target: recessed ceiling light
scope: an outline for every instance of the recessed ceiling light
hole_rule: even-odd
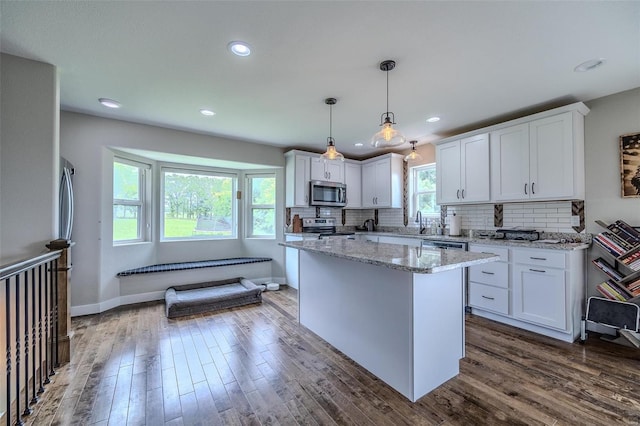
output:
[[[106,98],[99,98],[99,102],[104,106],[109,108],[113,108],[116,109],[121,107],[121,104],[118,102],[114,100]]]
[[[231,41],[227,46],[230,51],[235,55],[244,57],[245,56],[249,56],[251,52],[250,46],[246,43],[241,41]]]
[[[435,116],[428,118],[426,121],[429,123],[434,123],[440,120],[440,117],[436,116]]]
[[[214,116],[215,114],[215,112],[211,110],[207,109],[200,109],[200,113],[205,116]]]
[[[574,70],[576,72],[583,72],[590,71],[603,65],[606,61],[603,57],[598,59],[593,59],[582,63],[575,67]]]
[[[365,144],[361,143],[355,143],[354,146],[359,147],[361,147]]]

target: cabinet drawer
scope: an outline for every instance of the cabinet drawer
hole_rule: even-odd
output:
[[[514,262],[516,263],[540,266],[545,267],[560,268],[564,269],[566,265],[565,254],[561,251],[539,250],[514,249],[512,254]]]
[[[500,260],[505,262],[509,262],[509,249],[505,247],[490,246],[470,244],[469,249],[470,252],[485,253],[494,254],[500,256]]]
[[[491,285],[504,288],[509,288],[509,266],[507,263],[499,262],[492,262],[484,264],[470,266],[468,269],[469,273],[469,281]]]
[[[509,290],[502,288],[498,288],[478,283],[471,282],[469,285],[469,305],[475,307],[492,311],[506,315],[509,315]]]

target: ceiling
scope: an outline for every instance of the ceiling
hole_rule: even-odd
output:
[[[285,147],[322,151],[329,135],[329,107],[323,102],[328,96],[339,99],[333,110],[333,134],[338,150],[357,159],[380,153],[369,146],[370,137],[378,130],[381,114],[386,111],[386,76],[379,66],[381,60],[394,59],[398,66],[389,73],[389,107],[395,114],[397,126],[407,137],[425,143],[462,131],[572,102],[586,101],[640,86],[640,2],[580,1],[485,2],[317,1],[165,1],[161,2],[73,1],[0,1],[0,28],[2,52],[52,64],[59,68],[61,108],[66,110]],[[249,57],[236,57],[226,49],[231,40],[244,40],[253,47]],[[597,58],[607,59],[605,65],[588,72],[573,72],[578,63]],[[100,97],[112,98],[123,104],[119,110],[110,110],[97,103]],[[200,108],[211,108],[217,115],[208,118],[199,113]],[[425,119],[438,114],[442,120],[429,124]]]

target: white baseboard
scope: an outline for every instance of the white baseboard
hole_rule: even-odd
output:
[[[120,306],[164,299],[165,291],[154,291],[149,292],[116,297],[99,303],[75,306],[71,306],[71,317],[97,314]],[[285,283],[286,279],[283,277],[264,277],[262,278],[251,278],[251,281],[257,284],[264,284],[270,282]]]

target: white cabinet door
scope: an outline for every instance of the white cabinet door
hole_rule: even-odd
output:
[[[460,180],[461,184],[460,189],[461,202],[481,202],[490,200],[489,135],[485,133],[460,140],[460,169],[461,173]]]
[[[470,202],[490,201],[489,137],[487,133],[477,135],[457,141],[450,142],[436,146],[436,192],[438,204],[454,204]]]
[[[327,173],[327,180],[333,182],[344,183],[344,162],[337,160],[333,160],[325,162],[325,169]]]
[[[299,289],[299,250],[287,247],[285,251],[285,264],[286,282],[288,286],[294,288]],[[288,235],[285,238],[286,241],[302,241],[303,237]]]
[[[562,330],[567,330],[567,283],[564,270],[531,265],[516,264],[513,268],[513,288],[512,292],[513,300],[513,317],[533,323]]]
[[[533,121],[529,125],[529,176],[530,184],[529,199],[565,198],[574,196],[574,150],[572,136],[572,112],[562,114]]]
[[[327,181],[340,183],[344,183],[344,165],[342,161],[336,160],[328,160],[326,161],[319,157],[311,157],[311,180]]]
[[[436,195],[438,204],[448,204],[460,202],[460,193],[461,183],[460,178],[461,174],[460,151],[460,141],[454,141],[448,143],[436,146]]]
[[[402,182],[403,156],[396,154],[386,154],[376,159],[368,160],[362,164],[362,203],[363,207],[376,208],[398,208],[402,207]]]
[[[375,196],[377,188],[376,189],[375,180],[376,176],[375,175],[375,163],[367,163],[362,165],[362,207],[375,207]]]
[[[309,202],[310,156],[304,155],[291,151],[285,154],[286,159],[285,174],[285,197],[286,207],[309,207]]]
[[[344,162],[344,171],[345,183],[347,187],[347,204],[345,208],[362,208],[362,166],[358,163]]]
[[[497,201],[503,201],[527,199],[530,190],[529,185],[529,124],[526,123],[494,131],[490,135],[491,169],[491,186],[492,198]]]
[[[375,203],[376,207],[391,207],[391,160],[388,158],[375,162],[375,185],[374,183],[375,191]]]
[[[313,157],[310,159],[311,163],[311,169],[310,176],[311,180],[318,181],[328,181],[326,173],[324,161],[318,157]]]

